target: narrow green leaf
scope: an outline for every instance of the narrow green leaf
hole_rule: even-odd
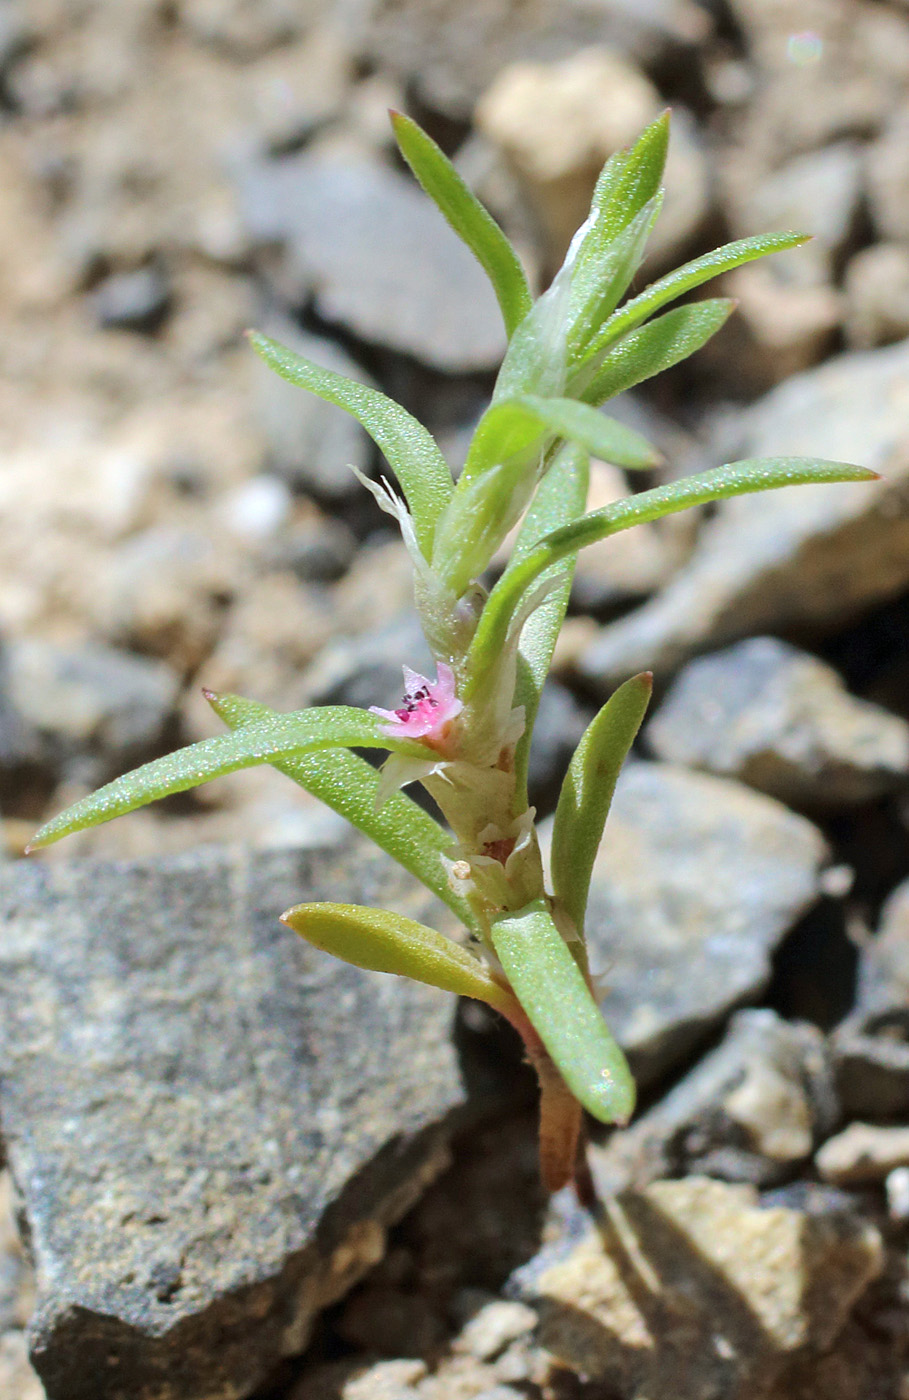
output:
[[[489,276],[501,308],[509,339],[533,304],[525,274],[516,252],[500,227],[468,187],[452,164],[432,139],[413,120],[398,112],[391,112],[391,121],[401,153],[424,190],[434,201],[450,225],[468,246]]]
[[[470,649],[466,669],[465,701],[470,701],[479,657],[495,654],[503,646],[510,620],[523,597],[549,567],[591,543],[639,524],[719,499],[795,485],[874,481],[878,474],[854,465],[813,459],[780,457],[747,459],[645,491],[602,508],[550,533],[525,557],[512,562],[497,583],[485,605]]]
[[[592,212],[601,245],[614,239],[659,192],[667,158],[670,129],[670,114],[667,110],[651,123],[632,146],[607,162],[597,181],[592,202]]]
[[[472,930],[478,923],[466,900],[451,889],[441,857],[451,851],[452,835],[402,790],[390,794],[377,806],[380,773],[364,759],[346,749],[336,748],[277,761],[272,765],[364,833],[442,901]],[[232,728],[273,718],[276,713],[263,704],[231,694],[205,694],[214,711]]]
[[[568,348],[571,361],[574,365],[586,357],[588,344],[603,322],[615,309],[631,282],[642,260],[648,238],[660,209],[663,197],[658,194],[604,247],[595,238],[598,230],[595,225],[581,246],[572,275],[568,314]],[[586,251],[587,240],[595,240],[593,251]]]
[[[364,710],[343,706],[331,706],[274,716],[263,722],[247,725],[230,734],[209,738],[149,763],[117,779],[78,802],[43,826],[32,840],[30,850],[50,844],[71,833],[103,823],[163,797],[192,788],[240,769],[330,748],[359,747],[387,749],[416,757],[425,756],[426,750],[414,741],[400,741],[382,735],[376,718]]]
[[[649,469],[659,464],[662,456],[641,434],[585,403],[566,398],[545,399],[526,395],[518,402],[552,433],[585,449],[593,458],[631,469]]]
[[[514,753],[518,804],[527,805],[527,774],[533,729],[544,684],[548,675],[554,650],[567,610],[577,556],[568,556],[540,577],[542,581],[552,578],[553,588],[548,597],[533,613],[524,626],[520,640],[515,705],[524,705],[525,728]],[[549,532],[581,516],[585,508],[589,486],[589,460],[586,453],[571,444],[561,450],[540,485],[522,524],[512,556],[513,560],[526,557]]]
[[[284,379],[345,410],[357,419],[374,440],[398,478],[412,514],[416,536],[424,556],[430,559],[436,522],[451,498],[453,486],[450,470],[433,438],[423,426],[398,403],[378,391],[314,364],[290,349],[256,331],[249,336],[252,346],[264,361]]]
[[[538,900],[517,914],[498,919],[492,926],[491,941],[515,995],[573,1094],[592,1115],[603,1123],[626,1123],[630,1117],[635,1103],[635,1086],[624,1055],[609,1030],[589,990],[578,965],[556,927],[544,901]]]
[[[402,976],[460,995],[483,1001],[513,1020],[518,1009],[514,999],[500,983],[495,981],[484,964],[468,950],[432,928],[393,912],[369,907],[330,903],[296,905],[281,916],[283,922],[314,946],[360,968]]]
[[[593,356],[638,326],[662,306],[720,275],[757,259],[796,247],[808,240],[809,235],[788,232],[750,237],[725,245],[682,266],[656,281],[630,300],[610,317],[588,347],[588,355]]]
[[[619,773],[642,722],[652,691],[652,675],[643,673],[625,682],[611,697],[588,727],[573,756],[561,789],[554,822],[551,853],[551,869],[554,893],[561,902],[581,937],[584,933],[584,922],[591,875]]]
[[[600,404],[639,383],[668,369],[700,349],[722,326],[735,307],[735,303],[728,299],[709,299],[672,310],[631,332],[604,353],[598,365],[594,368],[595,361],[589,358],[578,372],[578,382],[584,384],[585,371],[592,375],[581,396],[589,403]]]

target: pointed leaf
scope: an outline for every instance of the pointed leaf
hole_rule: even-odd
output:
[[[609,1030],[589,990],[578,965],[558,931],[544,901],[539,900],[517,914],[505,916],[492,925],[491,940],[516,997],[572,1093],[593,1116],[603,1123],[627,1123],[635,1106],[635,1086],[624,1056]]]
[[[644,130],[632,147],[619,153],[607,162],[597,181],[592,202],[592,212],[600,241],[604,244],[615,238],[659,192],[667,158],[670,128],[670,113],[665,111]]]
[[[528,556],[510,563],[485,604],[471,647],[466,668],[465,701],[469,701],[476,683],[476,657],[495,654],[504,644],[510,621],[521,601],[547,568],[591,543],[639,524],[715,500],[788,486],[841,482],[868,482],[879,478],[877,473],[853,465],[814,459],[780,457],[747,459],[645,491],[592,512],[546,536]]]
[[[399,404],[378,391],[317,365],[260,333],[252,332],[249,337],[253,347],[263,360],[284,379],[345,410],[357,419],[374,440],[398,478],[410,508],[418,541],[426,559],[430,557],[436,521],[448,503],[453,491],[451,473],[435,441],[425,428]]]
[[[571,362],[576,363],[585,358],[589,342],[623,297],[643,258],[647,240],[660,210],[663,196],[657,194],[605,247],[596,243],[593,251],[585,252],[587,240],[582,244],[572,276],[568,313],[568,346]],[[596,225],[588,236],[588,240],[596,236]]]
[[[551,577],[554,585],[551,593],[525,624],[520,640],[515,705],[524,705],[525,728],[516,748],[514,761],[519,805],[527,805],[526,782],[533,730],[544,683],[548,675],[554,650],[567,610],[577,556],[568,556],[541,575],[541,583]],[[540,485],[520,530],[511,559],[521,559],[531,552],[545,535],[562,525],[569,523],[584,513],[589,485],[589,460],[586,453],[572,445],[562,449]]]
[[[327,903],[297,905],[282,915],[282,921],[314,946],[360,968],[402,976],[460,995],[483,1001],[512,1020],[518,1011],[514,999],[500,983],[494,980],[485,964],[465,948],[431,928],[394,912],[362,906]]]
[[[391,112],[391,119],[398,145],[404,158],[424,190],[434,201],[452,227],[474,254],[490,278],[502,312],[509,339],[532,306],[532,299],[526,277],[516,252],[500,227],[468,187],[452,164],[432,139],[413,120],[398,112]]]
[[[584,384],[585,371],[592,375],[581,396],[589,403],[600,404],[645,380],[668,369],[697,351],[720,329],[736,305],[730,299],[709,299],[672,310],[628,334],[604,354],[595,370],[593,359],[588,360],[578,372],[578,382]]]
[[[330,748],[345,747],[368,747],[392,750],[413,756],[426,755],[426,750],[411,740],[403,742],[382,735],[376,718],[364,710],[342,706],[331,706],[274,716],[264,721],[242,727],[235,732],[207,739],[147,764],[119,778],[73,805],[39,829],[28,849],[49,845],[67,835],[105,822],[161,798],[199,785],[240,769]]]
[[[630,469],[649,469],[659,464],[662,456],[642,435],[587,404],[566,398],[545,399],[526,395],[518,402],[548,428],[550,432],[585,449],[594,458]]]
[[[809,235],[788,232],[750,237],[723,246],[684,265],[656,281],[614,313],[588,347],[588,355],[596,354],[642,323],[661,307],[717,276],[762,257],[797,247],[809,239]]]
[[[561,789],[554,822],[551,853],[551,870],[554,894],[560,900],[579,935],[583,938],[585,913],[592,871],[619,773],[642,722],[652,691],[652,675],[643,672],[621,685],[590,724],[573,756]]]
[[[466,900],[451,889],[442,858],[450,852],[453,836],[401,790],[388,795],[379,807],[376,803],[381,775],[368,761],[345,749],[337,748],[278,761],[271,764],[370,838],[450,908],[467,928],[476,929],[477,920]],[[216,713],[233,729],[274,717],[275,712],[260,703],[230,694],[205,694]]]

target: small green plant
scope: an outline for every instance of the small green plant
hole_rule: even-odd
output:
[[[287,911],[283,920],[312,944],[360,967],[403,975],[489,1004],[517,1028],[541,1083],[541,1171],[551,1190],[579,1178],[583,1109],[606,1124],[627,1122],[636,1100],[633,1076],[596,1003],[585,948],[585,910],[592,868],[620,768],[642,721],[652,685],[649,674],[636,675],[619,688],[589,726],[570,764],[555,813],[548,887],[527,790],[528,755],[539,698],[565,612],[578,550],[618,531],[720,498],[795,484],[873,479],[874,473],[841,463],[791,458],[745,460],[659,486],[585,514],[590,456],[633,470],[653,468],[659,456],[640,435],[600,412],[603,402],[696,352],[724,323],[734,305],[722,297],[661,309],[723,271],[803,242],[800,234],[767,235],[733,243],[670,272],[622,304],[660,208],[669,114],[649,126],[634,146],[611,157],[598,179],[588,215],[552,284],[535,302],[513,247],[437,146],[411,119],[393,113],[399,147],[417,178],[484,267],[495,289],[510,340],[489,407],[480,421],[456,483],[430,433],[400,406],[373,389],[316,366],[259,333],[252,346],[279,375],[352,413],[374,438],[397,477],[404,499],[387,483],[363,483],[398,522],[413,563],[416,605],[437,670],[434,678],[405,671],[405,699],[395,711],[334,706],[283,714],[233,694],[205,694],[231,733],[199,742],[115,780],[44,825],[30,850],[240,768],[269,763],[351,821],[451,908],[468,931],[469,947],[394,912],[341,904],[304,904]],[[507,535],[521,521],[511,560],[490,592],[478,581]],[[402,791],[420,781],[444,815],[448,831]],[[380,772],[352,751],[356,747],[389,751]]]

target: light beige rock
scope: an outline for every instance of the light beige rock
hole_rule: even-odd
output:
[[[524,1336],[536,1326],[537,1317],[533,1309],[520,1302],[502,1299],[497,1299],[484,1307],[469,1320],[453,1343],[453,1350],[467,1353],[482,1362],[491,1361],[511,1343]]]
[[[882,1246],[876,1229],[845,1216],[810,1216],[786,1208],[760,1209],[755,1190],[700,1178],[653,1183],[643,1191],[623,1193],[608,1209],[602,1236],[590,1233],[565,1261],[544,1273],[538,1283],[542,1343],[562,1364],[605,1386],[624,1400],[713,1400],[718,1396],[758,1400],[790,1360],[827,1349],[840,1332],[855,1301],[882,1267]]]
[[[553,262],[562,259],[571,237],[587,215],[596,177],[610,154],[632,143],[663,106],[656,88],[635,65],[607,48],[588,48],[555,63],[516,63],[503,70],[479,102],[475,117],[477,127],[502,151],[522,182],[544,229]],[[688,237],[704,217],[709,200],[706,162],[686,112],[676,110],[666,174],[666,202],[649,246],[652,257],[665,258]]]
[[[909,1126],[880,1126],[863,1123],[854,1123],[826,1142],[816,1155],[815,1159],[818,1170],[823,1179],[838,1185],[857,1185],[883,1181],[892,1172],[899,1168],[909,1167]]]

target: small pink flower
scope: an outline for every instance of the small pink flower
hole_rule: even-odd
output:
[[[391,711],[372,706],[370,712],[389,722],[382,728],[388,737],[423,739],[432,747],[438,747],[446,740],[450,724],[463,708],[462,703],[455,695],[455,678],[452,669],[444,663],[438,663],[436,683],[404,666],[403,670],[405,682],[404,703],[401,708]]]

